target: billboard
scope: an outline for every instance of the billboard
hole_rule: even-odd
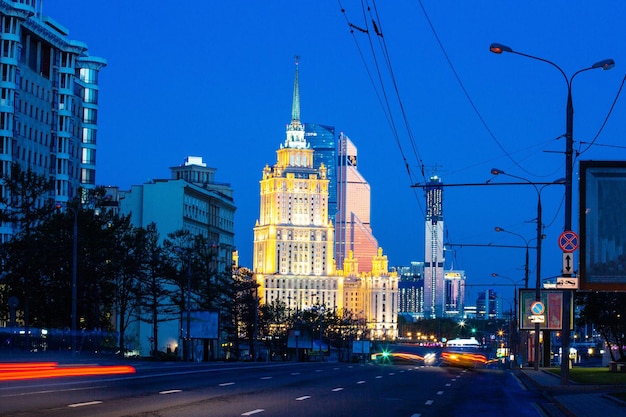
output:
[[[544,322],[540,324],[540,330],[561,330],[563,323],[563,290],[551,290],[541,289],[541,301],[545,307],[544,316]],[[519,330],[535,330],[535,324],[531,319],[532,314],[531,309],[532,304],[536,301],[536,293],[535,289],[519,289],[519,304],[518,308],[519,314]],[[569,310],[570,314],[570,328],[573,329],[573,301],[571,301]],[[574,299],[571,296],[570,300]]]
[[[580,161],[580,245],[579,272],[580,290],[595,291],[626,291],[626,161]]]
[[[218,339],[218,327],[219,317],[218,312],[212,311],[190,311],[189,314],[190,321],[189,322],[189,331],[192,339]],[[187,312],[183,312],[183,320],[182,337],[186,339],[187,337]]]

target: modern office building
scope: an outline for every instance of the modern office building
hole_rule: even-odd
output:
[[[338,210],[335,219],[335,258],[338,265],[342,265],[348,253],[352,252],[353,256],[359,260],[360,272],[371,272],[372,260],[377,256],[378,248],[378,243],[372,232],[370,221],[370,210],[371,204],[370,185],[357,170],[357,148],[346,135],[340,132],[338,145],[337,191]]]
[[[30,168],[37,174],[45,175],[54,182],[54,188],[42,203],[66,203],[74,198],[81,187],[86,190],[96,188],[96,157],[98,122],[98,73],[106,64],[106,60],[89,55],[87,45],[82,42],[70,39],[68,29],[40,12],[41,1],[35,0],[1,0],[0,8],[0,174],[8,173],[12,163],[19,163],[23,169]],[[2,224],[0,233],[4,242],[14,231],[10,224]],[[7,190],[1,189],[2,196],[8,197]]]
[[[444,316],[449,317],[463,317],[464,313],[465,295],[465,279],[466,281],[465,271],[459,270],[450,270],[444,272]]]
[[[443,233],[444,229],[443,212],[443,185],[441,179],[435,175],[431,177],[426,186],[425,250],[424,275],[424,318],[431,318],[442,317],[444,313],[444,250]]]
[[[416,318],[423,318],[423,308],[424,281],[423,277],[424,269],[424,262],[411,262],[411,267],[399,267],[398,271],[400,278],[398,285],[399,289],[399,313]]]
[[[166,238],[168,233],[180,230],[188,230],[194,235],[202,235],[212,243],[215,271],[228,272],[232,267],[232,255],[235,249],[234,242],[234,217],[236,209],[233,196],[233,191],[229,184],[216,182],[215,177],[216,169],[207,166],[200,157],[188,156],[182,165],[171,167],[171,178],[151,181],[147,183],[133,186],[127,191],[118,190],[119,212],[125,215],[131,215],[131,222],[138,227],[147,227],[152,221],[156,224],[161,241]],[[164,351],[168,348],[173,351],[179,345],[180,329],[180,319],[161,322],[159,326],[159,340],[156,346],[157,350]],[[149,325],[142,324],[135,330],[141,353],[149,353],[150,347],[146,335],[151,335]],[[115,189],[107,190],[114,196]]]
[[[481,319],[485,319],[498,318],[499,307],[498,306],[498,298],[496,292],[490,289],[486,290],[478,293],[478,297],[476,301],[476,318]]]
[[[373,257],[366,261],[370,264],[366,273],[359,272],[359,260],[351,251],[343,261],[343,269],[337,270],[334,255],[334,242],[335,230],[328,207],[330,183],[326,166],[323,162],[316,169],[314,165],[315,151],[306,140],[304,127],[300,120],[299,81],[299,66],[296,60],[291,122],[287,127],[285,140],[277,151],[277,161],[272,167],[265,165],[260,183],[260,214],[254,228],[253,270],[256,281],[259,285],[260,303],[265,304],[281,301],[292,311],[299,311],[317,306],[323,306],[340,312],[349,311],[366,323],[368,337],[394,340],[397,335],[397,273],[388,271],[387,258],[379,248]],[[337,189],[338,201],[341,190]]]
[[[305,140],[314,151],[313,162],[313,167],[318,170],[323,164],[326,168],[326,174],[329,181],[328,190],[328,211],[331,221],[335,224],[335,215],[337,211],[337,184],[336,180],[337,176],[337,147],[335,133],[335,127],[311,123],[304,123]]]

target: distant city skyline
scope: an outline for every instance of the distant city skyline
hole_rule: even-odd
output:
[[[423,260],[425,208],[423,190],[411,187],[436,173],[446,185],[500,180],[489,175],[494,167],[536,182],[551,181],[564,176],[564,140],[566,85],[560,72],[545,63],[512,54],[493,55],[488,48],[492,42],[505,43],[514,49],[556,62],[569,75],[607,57],[615,59],[616,67],[610,71],[589,71],[577,76],[572,88],[575,111],[574,132],[576,159],[625,159],[626,108],[623,95],[617,95],[625,75],[626,53],[622,44],[626,4],[616,0],[602,0],[592,4],[557,1],[535,5],[524,3],[506,5],[490,0],[478,8],[473,4],[411,2],[407,0],[377,4],[376,15],[364,14],[358,1],[336,3],[279,1],[269,5],[248,0],[225,2],[192,1],[181,7],[160,1],[45,0],[42,11],[70,31],[69,38],[86,43],[90,53],[108,60],[99,77],[97,185],[117,185],[121,189],[170,175],[166,169],[189,155],[202,155],[208,165],[217,169],[220,180],[231,184],[237,206],[235,240],[243,265],[252,265],[252,229],[257,216],[260,167],[274,160],[274,146],[281,141],[290,103],[291,65],[294,53],[302,56],[302,120],[334,128],[358,140],[359,158],[372,192],[371,229],[393,266]],[[444,241],[460,244],[521,244],[517,237],[493,231],[497,225],[529,239],[535,236],[537,195],[531,187],[451,187],[446,189]],[[499,281],[490,274],[523,278],[524,250],[459,246],[446,248],[446,268],[465,270],[470,290]],[[556,240],[563,229],[563,186],[543,190],[544,224],[543,279],[560,274],[561,256]],[[512,298],[512,290],[502,286],[503,296]],[[293,22],[298,30],[288,30],[284,22]],[[502,10],[496,16],[483,10]]]

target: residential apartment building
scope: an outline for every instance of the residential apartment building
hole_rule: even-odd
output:
[[[39,12],[40,0],[0,0],[0,174],[7,174],[12,163],[19,163],[23,169],[30,168],[36,173],[46,176],[54,182],[54,189],[39,204],[65,203],[75,198],[80,188],[87,190],[94,189],[96,185],[96,156],[98,125],[98,79],[100,70],[106,65],[106,60],[89,55],[86,43],[69,39],[69,31],[59,23]],[[2,224],[0,228],[0,234],[3,241],[13,234],[12,224]],[[0,184],[2,196],[9,197],[6,189]]]
[[[212,243],[215,271],[231,271],[234,247],[234,217],[236,209],[232,189],[229,184],[216,182],[215,177],[216,169],[207,166],[200,157],[188,156],[182,164],[170,168],[171,178],[151,181],[147,183],[133,186],[127,191],[117,190],[119,201],[119,213],[126,215],[131,214],[131,222],[138,227],[145,227],[154,222],[162,240],[166,238],[168,233],[187,229],[191,234],[204,236]],[[158,350],[164,351],[168,348],[173,351],[180,343],[180,319],[159,323],[159,340],[156,345]],[[150,327],[142,323],[135,331],[143,352],[149,352],[149,345],[145,336],[150,334]]]

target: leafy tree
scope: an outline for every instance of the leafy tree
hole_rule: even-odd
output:
[[[285,302],[280,300],[273,300],[272,302],[261,305],[259,309],[258,325],[259,329],[259,336],[267,341],[270,356],[278,355],[284,357],[287,352],[287,343],[288,331],[290,327],[290,318],[292,315]]]
[[[578,323],[582,325],[587,324],[594,324],[597,331],[601,334],[605,341],[612,360],[626,361],[626,356],[624,350],[626,343],[626,293],[592,292],[584,292],[577,295],[576,303],[581,306],[579,313]],[[615,356],[614,348],[616,348],[619,357]]]
[[[156,353],[158,340],[158,322],[173,320],[177,313],[183,314],[175,300],[175,290],[171,284],[177,276],[176,268],[164,250],[163,246],[159,244],[160,237],[155,223],[150,223],[146,228],[144,239],[144,249],[141,254],[142,258],[141,262],[143,271],[139,276],[140,284],[140,294],[141,320],[152,324],[152,337],[154,341],[154,353]]]
[[[29,344],[29,327],[32,321],[30,311],[32,306],[38,304],[34,301],[40,290],[38,273],[33,262],[35,258],[33,248],[31,244],[33,229],[40,223],[50,216],[54,209],[52,202],[53,181],[45,176],[37,174],[29,167],[24,171],[19,163],[12,163],[9,172],[0,176],[5,190],[0,199],[0,222],[11,225],[17,232],[3,248],[4,262],[3,268],[6,273],[3,282],[1,305],[6,306],[9,297],[16,296],[20,301],[22,317],[24,323],[27,344]]]
[[[255,334],[258,338],[258,315],[257,304],[258,306],[257,294],[258,285],[252,278],[252,272],[245,268],[240,268],[232,274],[232,289],[233,297],[231,305],[231,327],[234,331],[231,338],[233,345],[233,352],[236,358],[240,357],[240,341],[242,338],[247,341],[250,348],[250,354],[253,359],[257,357],[255,338]]]
[[[128,328],[141,314],[141,284],[145,276],[144,264],[148,233],[146,229],[134,227],[130,221],[130,216],[120,216],[115,221],[116,227],[114,241],[118,243],[113,246],[113,258],[111,263],[114,268],[112,272],[115,280],[115,302],[117,314],[117,327],[119,334],[118,349],[122,357],[126,349],[126,332]]]

